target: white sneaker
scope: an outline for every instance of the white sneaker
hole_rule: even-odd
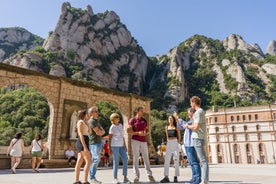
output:
[[[117,178],[112,180],[114,181],[112,183],[116,184],[120,183]]]
[[[12,166],[11,170],[14,175],[16,172],[15,168],[13,167]]]
[[[95,177],[93,180],[92,178],[90,183],[93,184],[102,184],[102,182],[97,180]]]

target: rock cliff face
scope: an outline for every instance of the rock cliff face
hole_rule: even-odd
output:
[[[252,102],[259,100],[263,100],[270,96],[272,90],[271,85],[273,78],[269,78],[268,74],[275,76],[276,74],[275,63],[267,63],[260,66],[258,61],[263,61],[265,57],[260,48],[255,44],[252,46],[246,43],[241,36],[233,34],[221,41],[210,39],[203,36],[196,35],[187,40],[163,56],[158,58],[160,64],[166,61],[166,64],[163,68],[162,75],[155,75],[160,79],[153,78],[154,81],[165,80],[168,87],[163,97],[169,97],[170,101],[167,110],[170,111],[179,110],[178,105],[185,102],[187,103],[190,96],[195,95],[204,96],[211,91],[214,91],[216,85],[217,87],[217,95],[226,94],[230,96],[236,96],[242,100],[248,100]],[[263,90],[255,91],[258,87],[263,88]]]
[[[267,54],[269,54],[275,56],[276,56],[276,41],[274,40],[273,40],[268,44],[267,51],[266,49]]]
[[[276,46],[275,41],[270,42],[265,56],[257,44],[250,45],[243,40],[241,36],[234,34],[230,35],[222,41],[209,38],[199,35],[195,35],[173,48],[166,54],[152,58],[148,58],[143,50],[137,43],[115,12],[109,11],[102,13],[94,14],[91,6],[87,6],[87,10],[76,9],[68,3],[64,3],[61,9],[61,14],[54,29],[45,40],[42,46],[41,40],[26,31],[4,29],[0,29],[0,61],[14,53],[15,55],[2,62],[21,67],[46,73],[57,76],[61,76],[88,81],[109,88],[146,96],[153,98],[153,108],[163,109],[169,112],[182,110],[183,104],[188,104],[191,96],[196,95],[201,96],[205,105],[229,106],[232,101],[246,101],[255,102],[264,99],[274,104],[276,94],[275,90],[276,66]],[[5,46],[9,46],[14,51],[8,51]],[[30,50],[39,45],[39,47],[31,51]],[[26,50],[16,53],[20,49]]]
[[[107,11],[101,14],[94,14],[91,6],[88,6],[86,10],[81,10],[71,7],[69,3],[63,3],[62,12],[55,29],[51,35],[46,39],[43,45],[46,51],[50,50],[55,51],[61,50],[65,52],[72,52],[76,55],[72,61],[74,63],[82,63],[84,67],[84,70],[72,76],[73,77],[84,76],[87,80],[95,82],[100,85],[110,88],[117,89],[124,91],[130,91],[142,94],[142,88],[145,78],[148,60],[142,48],[137,43],[125,26],[121,23],[118,15],[112,11]],[[52,68],[51,74],[58,73],[60,72],[54,72],[55,68]],[[59,71],[62,68],[58,67]]]
[[[43,43],[43,39],[33,34],[22,28],[16,27],[12,28],[0,28],[0,62],[6,59],[20,50],[31,50],[37,46],[41,45]]]

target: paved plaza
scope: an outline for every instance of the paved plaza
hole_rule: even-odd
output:
[[[231,165],[221,164],[216,165],[210,165],[210,184],[272,184],[276,183],[276,164],[266,165],[239,165],[235,164]],[[72,184],[74,181],[74,168],[61,168],[59,169],[41,169],[41,173],[32,173],[30,169],[18,169],[16,174],[11,174],[11,171],[7,169],[5,170],[0,170],[0,184]],[[98,180],[101,180],[105,184],[112,183],[112,167],[100,167],[97,172],[96,176]],[[180,168],[179,183],[184,183],[189,181],[191,174],[191,170],[189,166],[186,168]],[[152,166],[153,175],[158,182],[163,178],[163,166],[159,165],[160,166]],[[145,170],[143,167],[140,167],[141,176],[140,179],[140,183],[148,183]],[[129,178],[131,181],[134,177],[132,167],[129,167]],[[172,180],[174,175],[174,169],[172,166],[170,169],[170,180]],[[118,174],[120,180],[122,180],[121,171],[121,167]],[[83,171],[81,171],[81,180],[83,176]]]

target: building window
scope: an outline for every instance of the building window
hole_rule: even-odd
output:
[[[246,116],[244,115],[242,115],[243,122],[244,121],[246,120]]]
[[[244,131],[247,131],[248,127],[247,129],[247,125],[244,125]]]
[[[259,152],[263,152],[264,151],[263,144],[261,142],[259,145]]]
[[[256,125],[256,130],[259,131],[260,129],[260,125]]]
[[[210,116],[209,121],[209,123],[212,124],[212,118]]]
[[[234,151],[236,154],[238,151],[238,145],[236,144],[233,145]]]
[[[237,116],[237,121],[241,120],[240,119],[240,116]]]
[[[206,118],[205,121],[208,125],[209,123],[208,118]]]
[[[208,148],[209,146],[209,153],[211,153],[211,146],[209,144]]]
[[[251,115],[248,115],[249,122],[250,120],[251,122],[252,117],[251,119]]]
[[[220,153],[221,151],[221,147],[219,143],[217,146],[217,152]]]
[[[276,113],[273,113],[273,118],[275,121],[276,117]]]
[[[255,120],[258,120],[258,114],[255,114]]]
[[[216,135],[216,141],[219,142],[220,140],[219,135]]]
[[[217,155],[218,163],[223,163],[222,158],[222,152],[221,145],[218,144],[217,147]]]
[[[260,142],[261,138],[262,138],[260,133],[259,134],[258,132],[257,137]]]
[[[250,145],[248,144],[246,144],[246,152],[250,152]]]
[[[231,116],[231,122],[235,121],[234,120],[234,116]]]
[[[248,141],[249,140],[249,136],[247,132],[245,135],[245,141]]]
[[[233,145],[234,155],[235,163],[239,163],[239,156],[238,145],[236,144]]]
[[[237,138],[236,134],[233,134],[233,141],[236,141],[237,139]]]
[[[214,118],[215,123],[217,123],[217,117]]]
[[[219,133],[219,127],[215,127],[216,134],[218,131]]]
[[[232,126],[232,132],[235,132],[235,126]]]

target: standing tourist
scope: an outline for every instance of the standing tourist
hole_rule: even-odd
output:
[[[40,134],[36,134],[32,142],[31,143],[30,148],[32,159],[32,170],[33,174],[35,172],[39,173],[40,172],[39,169],[42,159],[42,153],[44,146],[44,144],[41,139],[41,135]]]
[[[112,113],[110,117],[110,120],[112,124],[109,130],[109,141],[111,149],[109,149],[112,154],[113,158],[113,176],[114,178],[113,183],[119,183],[117,175],[118,174],[119,158],[120,157],[121,157],[123,165],[123,177],[124,175],[123,183],[130,183],[130,182],[127,177],[128,158],[127,158],[125,141],[124,138],[124,132],[122,124],[119,123],[120,119],[119,114],[115,113]]]
[[[206,132],[205,114],[203,109],[199,106],[201,106],[201,99],[197,96],[193,96],[190,100],[191,107],[195,109],[196,111],[193,116],[193,121],[192,125],[185,124],[184,127],[192,130],[192,137],[195,150],[199,159],[202,164],[202,184],[207,184],[209,180],[209,167],[205,150]]]
[[[156,181],[152,175],[151,167],[150,169],[149,155],[146,137],[147,133],[149,129],[147,121],[143,117],[143,107],[137,107],[135,110],[135,117],[131,118],[128,123],[127,133],[131,135],[132,136],[131,141],[131,145],[133,153],[133,167],[134,173],[136,176],[134,180],[134,183],[138,183],[139,181],[140,174],[139,169],[139,157],[140,153],[141,153],[144,163],[146,171],[147,171],[148,179],[151,183]]]
[[[180,140],[180,131],[178,127],[177,128],[177,123],[175,117],[171,115],[168,118],[168,124],[165,128],[166,137],[167,141],[167,145],[165,158],[164,169],[164,178],[159,182],[162,183],[168,183],[170,182],[169,177],[169,170],[171,158],[173,156],[175,170],[174,183],[176,183],[178,182],[179,170],[179,156],[180,146],[179,148]]]
[[[88,174],[90,166],[92,162],[90,153],[89,148],[89,135],[91,131],[89,126],[86,121],[88,120],[88,115],[86,110],[82,110],[78,112],[78,117],[77,128],[78,138],[76,142],[76,148],[78,153],[77,160],[75,167],[75,183],[73,184],[82,184],[79,180],[80,173],[80,169],[83,163],[83,161],[85,161],[84,172],[84,178],[85,182],[83,184],[88,184],[89,184],[88,179]]]
[[[16,133],[15,137],[11,140],[10,144],[7,150],[7,155],[10,155],[11,157],[11,170],[14,175],[16,173],[16,169],[17,167],[20,163],[24,148],[24,142],[22,138],[22,133]]]
[[[97,184],[101,184],[102,182],[97,180],[95,176],[100,159],[100,157],[102,149],[102,137],[105,133],[104,129],[102,127],[98,121],[98,108],[95,106],[92,107],[88,109],[88,113],[90,117],[89,122],[89,124],[92,130],[91,132],[90,139],[90,150],[92,157],[92,163],[90,168],[89,177],[91,181],[91,183]]]
[[[185,129],[183,137],[183,142],[188,161],[190,164],[192,172],[192,178],[190,181],[190,183],[195,184],[197,184],[201,182],[201,170],[198,158],[197,159],[197,154],[193,144],[192,134],[192,130],[190,129]],[[178,127],[181,129],[179,130],[184,130],[184,127],[187,125],[192,125],[193,121],[192,117],[195,112],[195,109],[191,108],[188,109],[188,114],[189,120],[186,122],[178,117],[177,113],[174,113],[174,115],[178,121]]]

